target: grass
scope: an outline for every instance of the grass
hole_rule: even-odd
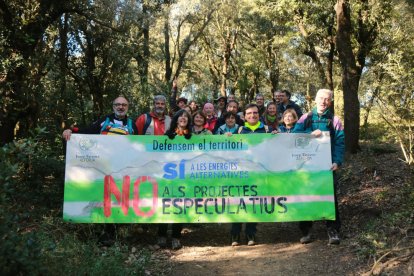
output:
[[[48,274],[81,275],[144,275],[145,267],[148,263],[150,254],[145,248],[134,252],[128,246],[117,243],[110,247],[104,248],[99,247],[94,239],[83,241],[79,240],[76,235],[68,234],[59,239],[54,239],[50,237],[48,232],[42,232],[37,236],[42,249],[42,256],[43,264],[42,269]]]
[[[93,224],[70,224],[63,221],[60,208],[61,200],[58,206],[55,200],[47,200],[48,197],[54,199],[58,197],[63,198],[62,194],[46,187],[43,192],[50,191],[46,194],[38,193],[31,193],[29,199],[25,197],[27,193],[20,194],[18,198],[13,198],[22,204],[0,205],[0,275],[7,275],[130,275],[145,275],[145,271],[150,265],[151,252],[147,247],[130,245],[127,241],[128,229],[123,229],[114,245],[107,247],[103,247],[98,244],[98,237],[104,226]],[[55,186],[60,184],[56,181],[50,181],[43,186]]]
[[[360,227],[354,241],[354,245],[356,248],[357,255],[365,259],[371,259],[375,260],[382,256],[386,252],[394,250],[401,245],[408,243],[412,243],[407,235],[409,229],[412,229],[414,217],[412,215],[412,211],[414,208],[414,193],[411,186],[407,186],[399,191],[398,192],[400,200],[398,206],[391,211],[383,212],[380,217],[368,219]],[[385,201],[388,195],[382,194],[380,196],[376,196],[375,201],[379,202],[382,201],[382,204],[391,204]]]

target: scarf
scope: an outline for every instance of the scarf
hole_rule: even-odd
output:
[[[247,122],[245,122],[245,127],[249,128],[250,130],[254,131],[260,127],[261,122],[259,122],[261,121],[257,122],[257,124],[253,125],[251,125]]]
[[[272,116],[267,114],[266,117],[267,121],[271,122],[269,123],[274,123],[277,118],[277,116],[276,115]]]
[[[188,129],[180,130],[178,127],[177,129],[176,127],[175,132],[178,136],[183,136],[187,134],[188,134],[189,130],[188,132]]]

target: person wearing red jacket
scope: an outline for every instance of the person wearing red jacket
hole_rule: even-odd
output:
[[[161,95],[155,95],[153,102],[154,106],[152,111],[148,113],[145,113],[139,116],[135,122],[136,127],[139,135],[163,135],[169,127],[171,122],[171,117],[167,115],[166,108],[166,100],[165,96]]]

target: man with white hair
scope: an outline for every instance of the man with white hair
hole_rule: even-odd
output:
[[[336,219],[334,220],[329,220],[326,222],[327,226],[329,240],[328,244],[339,244],[340,242],[339,232],[340,228],[340,221],[338,209],[338,203],[336,193],[336,188],[338,184],[336,175],[336,171],[342,163],[345,149],[343,125],[338,117],[333,115],[329,108],[331,106],[333,99],[333,92],[328,89],[320,89],[317,93],[315,98],[316,106],[312,111],[306,114],[302,115],[296,124],[293,132],[298,133],[310,133],[315,137],[319,137],[322,135],[322,131],[330,131],[332,163],[331,170],[333,171],[334,183],[334,195]],[[310,232],[312,225],[312,221],[303,221],[299,223],[299,227],[303,235],[301,239],[300,238],[301,243],[310,243],[312,238]]]

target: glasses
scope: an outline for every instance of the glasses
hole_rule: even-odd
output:
[[[255,115],[259,114],[259,112],[247,112],[246,115],[253,115],[251,114]]]
[[[333,100],[330,98],[318,97],[317,99],[322,102],[330,102]]]
[[[126,107],[129,105],[126,103],[114,103],[113,106],[116,107],[122,107],[120,106],[125,107]]]

